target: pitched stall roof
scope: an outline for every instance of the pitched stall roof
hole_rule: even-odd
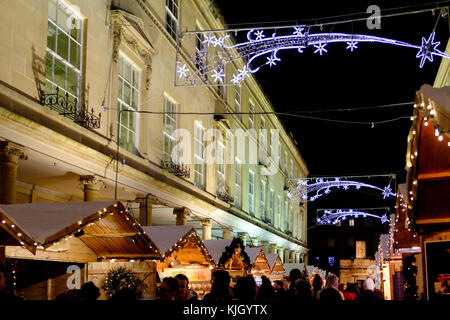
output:
[[[177,260],[181,261],[182,264],[204,263],[215,265],[215,262],[208,249],[202,241],[198,234],[192,226],[166,225],[162,226],[147,226],[143,227],[144,230],[151,239],[162,254],[164,259],[168,258],[181,247],[182,250],[178,251]]]
[[[268,262],[268,261],[264,252],[261,247],[252,247],[250,248],[246,248],[245,250],[251,262],[254,266],[252,269],[252,272],[261,271],[269,271],[270,269]]]
[[[11,244],[22,245],[35,254],[38,246],[47,248],[69,237],[73,236],[79,231],[85,232],[78,237],[99,257],[114,258],[134,258],[138,257],[161,258],[160,252],[139,224],[129,213],[121,202],[109,201],[111,202],[75,202],[53,203],[37,203],[6,205],[0,205],[1,227],[3,231],[0,235],[0,240],[3,240],[2,234],[9,233],[9,239],[6,239],[5,244]]]
[[[216,265],[218,265],[218,263],[222,255],[225,250],[225,247],[230,245],[232,241],[233,240],[203,240],[203,242],[210,253]],[[245,250],[247,253],[247,248]]]
[[[270,254],[266,254],[266,256],[269,266],[271,272],[276,272],[283,273],[283,275],[286,271],[281,260],[281,259],[277,253],[268,253]]]

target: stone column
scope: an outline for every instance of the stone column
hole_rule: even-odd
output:
[[[201,221],[202,231],[202,240],[210,240],[211,238],[211,231],[213,222],[212,219],[206,219]]]
[[[295,263],[300,263],[300,252],[295,252]]]
[[[259,238],[257,237],[250,237],[252,247],[258,247]]]
[[[239,238],[243,241],[244,246],[246,246],[247,233],[245,232],[240,232],[237,234]]]
[[[136,198],[135,201],[140,203],[139,210],[139,223],[143,226],[151,226],[152,224],[152,199],[146,197],[142,198]]]
[[[176,215],[176,225],[187,225],[187,218],[190,214],[190,210],[187,208],[184,207],[180,208],[175,208],[172,213]]]
[[[269,253],[277,253],[277,247],[276,243],[270,243],[269,248]]]
[[[232,227],[222,227],[221,229],[223,233],[223,239],[226,240],[231,240],[231,237]]]
[[[295,263],[295,254],[294,250],[290,250],[289,253],[289,259],[290,263]]]
[[[18,145],[8,141],[0,141],[0,204],[14,204],[16,201],[16,184],[17,176],[18,160],[27,160],[27,155],[23,146]]]
[[[290,250],[288,249],[284,249],[284,263],[290,263]]]
[[[88,202],[93,201],[99,201],[98,197],[99,193],[100,190],[105,189],[106,189],[106,185],[105,182],[94,175],[88,175],[86,176],[80,176],[80,182],[83,186],[84,197],[84,201]]]
[[[265,254],[269,253],[269,241],[265,240],[261,240],[261,245],[263,250]]]
[[[284,263],[284,248],[281,247],[277,247],[277,252],[282,262]]]

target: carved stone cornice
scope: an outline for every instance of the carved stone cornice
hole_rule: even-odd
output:
[[[28,157],[23,146],[14,143],[9,141],[0,141],[0,161],[5,161],[12,162],[16,164],[18,163],[18,160],[27,160]]]
[[[136,22],[136,26],[142,24],[139,18],[118,10],[112,12],[113,38],[113,59],[117,64],[119,53],[119,48],[121,44],[125,45],[138,56],[141,58],[145,65],[146,71],[146,90],[148,90],[150,86],[150,81],[152,70],[152,56],[155,52],[151,45],[129,21],[124,17],[126,16]]]

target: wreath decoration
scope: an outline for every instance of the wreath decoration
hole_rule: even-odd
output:
[[[134,274],[127,270],[123,267],[118,267],[120,268],[110,270],[105,278],[105,282],[102,286],[102,288],[106,293],[109,299],[117,292],[123,288],[129,288],[134,290],[138,288],[142,283],[142,281],[134,276]]]

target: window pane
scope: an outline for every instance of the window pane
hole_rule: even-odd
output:
[[[76,96],[77,96],[78,92],[78,74],[74,71],[72,69],[68,68],[67,73],[67,89],[69,92],[70,93]]]
[[[59,87],[64,88],[66,88],[65,87],[66,67],[65,66],[62,62],[57,59],[54,59],[54,81]]]
[[[124,61],[124,65],[123,76],[127,81],[131,83],[131,65],[126,61]]]
[[[131,89],[129,84],[125,82],[124,85],[124,96],[123,100],[126,104],[130,105]]]
[[[72,40],[70,40],[70,63],[77,68],[80,68],[80,48],[78,44]]]
[[[121,121],[122,119],[121,123],[123,126],[128,127],[129,120],[128,122],[129,115],[129,112],[122,112]],[[127,109],[126,108],[123,104],[122,107],[123,109]]]
[[[134,87],[139,88],[139,74],[138,70],[134,69],[131,71],[133,72],[132,75],[133,75],[132,80],[132,84]]]
[[[135,149],[135,144],[134,146],[135,137],[134,139],[135,134],[131,131],[129,131],[128,146],[128,148],[127,148],[129,151],[134,153]]]
[[[57,48],[57,52],[59,56],[66,60],[68,59],[68,41],[69,41],[68,37],[65,33],[58,31],[58,35],[57,40],[58,38]]]
[[[127,131],[125,127],[121,126],[120,137],[120,146],[125,147],[126,147],[127,141]]]
[[[118,97],[119,99],[123,99],[123,82],[122,78],[119,77],[118,86]]]
[[[131,105],[133,109],[137,110],[138,108],[138,91],[134,89],[132,91],[132,100]]]
[[[129,118],[129,128],[131,131],[135,131],[135,120],[136,114],[131,112],[129,112],[130,117]]]
[[[52,23],[48,23],[47,43],[47,47],[52,50],[55,51],[56,39],[56,28]]]

